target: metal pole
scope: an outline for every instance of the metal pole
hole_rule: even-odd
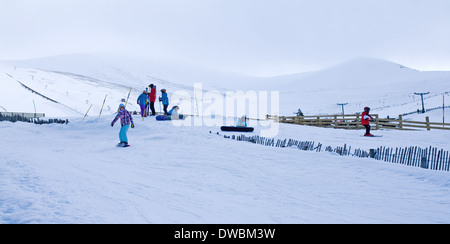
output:
[[[84,116],[82,120],[84,120],[92,106],[92,103]]]
[[[429,92],[425,93],[418,93],[414,92],[414,94],[419,95],[421,96],[422,104],[422,113],[425,113],[424,104],[423,95],[425,95],[429,94]]]
[[[338,103],[336,104],[342,106],[342,115],[346,114],[344,112],[344,106],[349,104],[347,103]],[[345,120],[344,116],[343,117]]]
[[[130,88],[127,98],[125,105],[126,108],[128,101],[132,88]]]
[[[102,112],[106,99],[107,95],[106,94],[101,108],[99,115],[99,119],[100,117]]]
[[[34,117],[35,119],[36,117],[36,108],[34,99],[33,98],[34,112],[35,110]]]

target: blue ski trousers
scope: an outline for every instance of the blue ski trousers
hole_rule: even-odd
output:
[[[127,136],[127,132],[130,126],[131,125],[126,125],[122,126],[120,130],[119,135],[120,142],[128,142]]]

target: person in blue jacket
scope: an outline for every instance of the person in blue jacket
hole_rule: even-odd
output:
[[[142,117],[146,117],[146,107],[148,96],[146,91],[144,90],[142,94],[138,97],[137,102],[138,105],[139,103],[141,110],[141,115]]]
[[[167,94],[166,89],[162,89],[161,92],[162,94],[160,98],[159,99],[160,103],[161,101],[163,105],[164,115],[168,115],[168,113],[167,109],[169,105],[169,99]]]
[[[247,127],[247,118],[245,115],[243,116],[237,120],[237,122],[236,126],[239,127]]]

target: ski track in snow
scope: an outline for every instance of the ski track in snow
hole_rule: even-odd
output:
[[[157,122],[152,117],[143,121],[137,116],[133,117],[137,127],[129,130],[128,135],[131,148],[116,148],[120,123],[111,128],[109,124],[113,117],[107,116],[98,119],[74,119],[67,125],[39,125],[4,122],[0,123],[1,142],[0,167],[0,223],[450,223],[450,176],[449,172],[435,171],[367,159],[338,156],[332,153],[295,150],[291,148],[273,148],[223,138],[223,133],[216,135],[217,127],[174,126],[171,122]],[[334,130],[281,124],[279,137],[305,140],[309,138],[327,145],[349,143],[353,148],[365,143],[368,147],[380,143],[380,139],[369,141],[358,136],[362,131]],[[405,140],[414,139],[418,142],[422,132],[404,132]],[[388,135],[402,132],[380,131],[384,136],[384,140],[402,144],[402,139],[398,142]],[[419,142],[429,146],[432,140],[443,143],[446,134]]]

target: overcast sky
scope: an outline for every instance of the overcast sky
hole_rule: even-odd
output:
[[[155,57],[161,56],[203,63],[241,73],[262,76],[315,70],[356,57],[372,57],[390,60],[420,70],[450,70],[450,0],[0,0],[0,59],[24,59],[71,53],[102,52],[127,52]]]

